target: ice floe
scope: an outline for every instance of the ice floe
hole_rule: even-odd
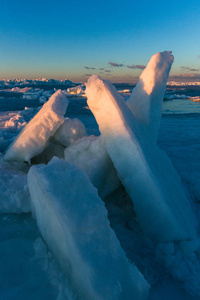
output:
[[[25,161],[29,163],[31,158],[37,155],[43,151],[48,144],[49,139],[56,131],[59,127],[64,121],[64,115],[66,111],[68,105],[68,101],[65,95],[59,90],[54,94],[38,113],[27,125],[16,139],[9,148],[6,153],[4,159],[8,161],[12,160],[21,161]]]

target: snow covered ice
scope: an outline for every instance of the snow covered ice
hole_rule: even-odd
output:
[[[108,222],[106,210],[94,187],[90,182],[87,176],[80,170],[65,161],[54,158],[47,166],[43,165],[35,166],[31,168],[28,174],[28,181],[31,197],[32,211],[36,218],[38,226],[44,239],[59,262],[66,275],[71,278],[72,285],[76,292],[78,299],[133,299],[147,299],[148,295],[148,285],[143,276],[135,266],[131,266],[124,254],[117,239]]]

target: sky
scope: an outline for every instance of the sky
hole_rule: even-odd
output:
[[[97,0],[73,1],[59,0],[55,1],[47,0],[11,0],[1,1],[0,16],[0,79],[26,78],[30,79],[43,78],[67,79],[77,82],[85,82],[90,75],[96,74],[113,82],[136,82],[138,78],[153,54],[163,51],[172,51],[175,59],[170,74],[170,79],[178,81],[200,81],[200,7],[199,0],[181,1],[126,0],[122,1]]]

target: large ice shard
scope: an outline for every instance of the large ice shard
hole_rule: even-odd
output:
[[[68,101],[66,97],[63,92],[59,90],[54,94],[52,95],[48,102],[46,102],[42,108],[29,123],[28,123],[8,149],[4,157],[5,161],[25,161],[30,163],[30,159],[39,154],[43,151],[48,144],[49,139],[56,131],[64,121],[64,115],[66,111],[68,105]]]
[[[119,187],[121,183],[120,182],[117,173],[109,156],[106,149],[104,139],[100,136],[87,136],[78,140],[69,146],[64,150],[65,160],[74,164],[86,173],[95,187],[96,187],[101,198],[105,198],[107,196]]]
[[[193,239],[196,235],[196,217],[192,207],[192,203],[185,190],[181,180],[166,154],[159,148],[151,137],[140,117],[134,114],[114,87],[110,82],[101,80],[98,76],[92,76],[88,81],[86,88],[86,94],[88,98],[88,104],[98,123],[101,133],[105,140],[106,148],[118,173],[120,179],[132,200],[134,205],[138,220],[144,232],[156,240],[164,242],[186,239]],[[149,111],[148,115],[151,115],[151,106],[149,106]]]
[[[63,160],[55,158],[47,165],[40,165],[31,167],[28,176],[28,184],[31,196],[32,210],[36,218],[38,226],[44,239],[55,256],[64,272],[70,281],[73,289],[76,295],[76,299],[87,300],[101,299],[120,300],[134,299],[141,300],[147,299],[149,287],[143,276],[137,268],[129,263],[114,232],[110,227],[105,206],[99,197],[96,190],[91,183],[88,177],[80,170],[73,165]]]
[[[164,51],[166,52],[157,53],[151,57],[150,61],[145,69],[142,73],[136,86],[133,90],[131,97],[127,101],[127,103],[137,119],[141,121],[146,127],[149,136],[152,140],[157,141],[157,136],[160,123],[161,115],[161,109],[167,81],[172,63],[174,58],[171,54],[171,51]]]

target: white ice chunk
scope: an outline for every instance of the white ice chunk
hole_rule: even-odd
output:
[[[87,176],[73,165],[65,161],[55,158],[47,165],[43,165],[33,166],[28,173],[28,183],[31,196],[32,208],[37,221],[38,226],[44,239],[55,256],[64,272],[70,281],[77,298],[83,300],[108,299],[147,299],[149,287],[143,276],[137,268],[129,263],[121,247],[119,242],[109,224],[105,207]]]
[[[152,56],[146,68],[142,73],[136,86],[133,90],[131,97],[127,101],[127,103],[137,119],[141,121],[145,125],[149,135],[155,141],[157,141],[157,136],[160,123],[162,103],[171,66],[173,62],[173,56],[171,55],[171,51],[167,51],[159,53]]]
[[[37,114],[26,126],[17,137],[15,141],[11,145],[7,151],[4,158],[7,161],[13,160],[16,161],[25,161],[30,162],[30,159],[40,153],[44,150],[48,143],[49,138],[54,135],[54,134],[59,127],[64,121],[64,115],[66,111],[68,105],[68,101],[65,95],[59,89],[49,100],[42,108]]]
[[[30,198],[27,183],[27,175],[24,173],[15,169],[11,166],[6,163],[1,163],[0,166],[0,213],[21,213],[30,212]]]
[[[9,120],[5,122],[4,129],[6,129],[12,132],[19,132],[22,128],[26,126],[27,123],[26,122],[23,116],[19,113],[17,114],[9,119]]]
[[[117,173],[109,156],[107,152],[103,138],[98,136],[88,136],[80,139],[66,148],[64,152],[65,160],[73,163],[79,168],[83,170],[88,176],[93,184],[98,190],[100,196],[104,198],[105,197],[115,190],[120,186],[120,182],[118,178]]]
[[[67,92],[71,94],[84,94],[85,92],[85,86],[86,85],[82,84],[81,85],[70,88],[67,89]]]
[[[146,234],[159,241],[168,241],[194,238],[196,235],[196,217],[192,209],[192,205],[190,200],[187,196],[180,178],[173,167],[169,159],[164,152],[160,150],[156,144],[150,139],[141,121],[136,118],[123,99],[111,83],[106,81],[102,81],[98,76],[92,76],[88,81],[86,88],[86,92],[88,99],[88,104],[96,119],[99,125],[100,130],[105,140],[107,151],[111,158],[118,173],[119,178],[133,201],[138,221]]]
[[[75,118],[73,119],[65,118],[65,120],[64,122],[59,128],[54,135],[53,140],[58,143],[66,147],[68,146],[75,141],[86,135],[86,130],[84,125],[79,119]]]

